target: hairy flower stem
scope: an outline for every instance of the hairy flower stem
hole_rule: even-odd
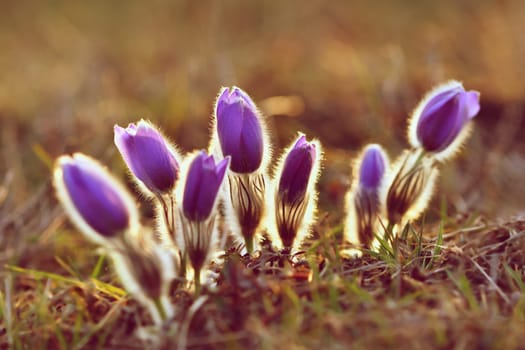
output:
[[[163,218],[167,228],[169,236],[174,244],[176,245],[175,234],[175,203],[174,198],[172,194],[169,195],[167,200],[159,193],[155,193],[156,197],[161,205]]]
[[[244,240],[246,249],[248,254],[252,253],[254,249],[254,241],[264,213],[265,181],[263,174],[231,174],[228,176],[230,196],[233,209],[235,213],[235,218],[239,225],[240,234]]]
[[[253,237],[245,237],[245,241],[247,252],[249,255],[253,252],[254,248]]]
[[[180,263],[180,277],[184,279],[186,278],[187,271],[187,265],[188,255],[185,250],[184,252],[179,251]]]

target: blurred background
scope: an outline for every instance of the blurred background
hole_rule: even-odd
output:
[[[322,0],[260,1],[69,1],[52,0],[46,1],[1,1],[0,20],[0,180],[1,230],[15,227],[25,209],[31,219],[38,215],[36,211],[58,213],[49,184],[52,159],[65,152],[81,151],[99,158],[125,179],[125,167],[113,144],[113,124],[124,126],[141,118],[151,119],[185,151],[207,147],[213,102],[221,86],[237,85],[246,90],[267,114],[277,155],[299,130],[320,139],[326,150],[321,186],[321,211],[340,218],[344,193],[350,182],[351,158],[368,142],[378,142],[386,146],[392,159],[406,146],[406,119],[424,93],[436,84],[453,78],[462,81],[467,89],[480,90],[482,109],[475,121],[475,131],[461,154],[444,166],[431,213],[437,213],[445,200],[451,214],[477,212],[492,218],[512,216],[525,208],[525,121],[525,2],[519,0],[499,1],[477,0],[447,1],[326,1]]]

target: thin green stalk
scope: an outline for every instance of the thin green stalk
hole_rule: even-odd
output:
[[[100,255],[96,264],[91,274],[91,278],[97,279],[100,275],[102,271],[102,268],[104,264],[106,256],[103,254],[101,255]]]
[[[159,298],[153,300],[155,307],[159,314],[161,319],[163,322],[167,320],[167,314],[161,302],[161,299]]]
[[[389,222],[387,227],[385,231],[384,238],[386,242],[388,242],[392,247],[393,237],[393,231],[395,224],[391,222]]]

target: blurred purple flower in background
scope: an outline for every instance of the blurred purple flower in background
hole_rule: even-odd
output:
[[[479,92],[475,91],[466,91],[459,82],[453,81],[440,86],[429,93],[416,110],[413,120],[414,125],[411,129],[415,130],[415,135],[411,135],[413,146],[417,147],[421,146],[428,152],[438,153],[445,150],[458,139],[465,128],[466,124],[478,113],[480,108],[479,99]]]
[[[192,161],[187,174],[183,197],[183,210],[185,217],[193,221],[203,221],[209,217],[215,204],[229,164],[230,156],[215,164],[213,156],[209,156],[202,150]]]
[[[129,194],[122,188],[98,162],[84,155],[78,153],[72,156],[62,156],[58,159],[54,177],[57,190],[60,198],[73,221],[87,234],[95,241],[100,242],[100,238],[97,234],[109,239],[131,228],[132,220],[136,219],[136,209]]]
[[[230,88],[223,88],[217,101],[216,108],[216,114],[217,130],[219,141],[223,156],[231,156],[231,163],[230,168],[233,172],[240,173],[250,173],[256,171],[261,165],[263,158],[263,130],[259,118],[257,109],[254,103],[251,99],[244,91],[237,87]]]
[[[348,194],[346,206],[347,218],[345,226],[345,235],[347,240],[354,245],[369,248],[374,239],[374,235],[378,229],[377,220],[380,214],[382,205],[380,195],[381,188],[385,177],[388,165],[388,157],[380,145],[376,144],[369,144],[363,151],[355,163],[354,168],[354,174],[358,174],[354,179],[354,183],[351,190]]]
[[[130,124],[125,129],[117,125],[114,128],[114,141],[124,160],[134,176],[148,189],[152,192],[157,194],[167,192],[173,189],[179,175],[179,160],[180,158],[158,130],[149,123],[141,119],[137,124]]]
[[[387,162],[385,153],[379,144],[370,144],[365,149],[360,163],[359,172],[359,183],[361,187],[375,191],[379,189],[382,180],[385,173]]]

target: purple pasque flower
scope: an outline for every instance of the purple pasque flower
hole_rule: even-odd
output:
[[[377,224],[381,209],[381,204],[380,193],[387,169],[388,165],[388,157],[380,145],[376,144],[369,144],[364,150],[357,160],[355,167],[358,176],[354,179],[354,183],[350,192],[348,193],[346,206],[347,220],[345,226],[345,238],[352,244],[366,248],[370,248],[373,241],[377,228]]]
[[[279,198],[280,196],[285,203],[295,203],[302,200],[304,197],[306,192],[313,167],[316,160],[316,147],[314,143],[307,142],[305,135],[301,135],[289,152],[286,157],[279,181],[278,190]]]
[[[95,160],[82,154],[77,153],[72,156],[61,156],[57,161],[54,176],[54,183],[61,201],[72,220],[92,239],[100,243],[100,238],[112,238],[127,230],[134,225],[137,220],[137,210],[128,192],[106,171],[102,165]]]
[[[176,152],[169,144],[157,129],[148,122],[142,120],[135,124],[130,124],[125,129],[117,125],[114,126],[114,141],[124,160],[134,176],[150,191],[157,194],[164,193],[172,190],[179,176],[179,157]]]
[[[438,153],[443,151],[449,147],[459,136],[469,121],[476,116],[480,109],[479,98],[479,92],[475,91],[465,91],[461,83],[454,81],[440,86],[430,93],[417,109],[413,119],[415,136],[410,136],[415,139],[416,147],[420,146],[429,152]]]
[[[275,185],[275,205],[274,209],[275,227],[275,233],[269,232],[273,237],[273,241],[276,246],[284,248],[288,252],[299,247],[308,235],[311,225],[315,217],[317,194],[314,187],[318,175],[321,147],[318,141],[307,142],[304,135],[300,134],[298,138],[286,152],[279,165]]]
[[[237,87],[230,88],[223,88],[217,100],[215,113],[216,117],[216,124],[218,137],[223,156],[231,156],[231,161],[230,168],[233,172],[240,173],[250,173],[256,171],[261,166],[263,159],[264,143],[263,130],[257,108],[252,100],[244,91]]]
[[[192,221],[203,221],[210,217],[214,207],[230,161],[230,156],[216,163],[212,155],[208,156],[205,151],[200,151],[190,164],[186,179],[183,195],[183,211],[186,218]]]

